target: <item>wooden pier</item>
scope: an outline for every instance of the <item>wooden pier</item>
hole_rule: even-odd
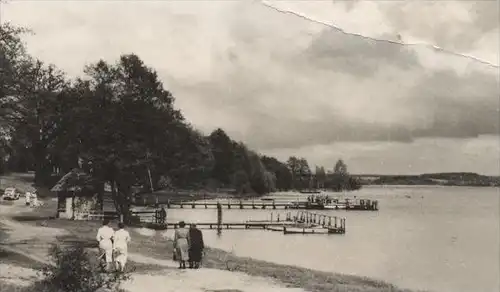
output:
[[[253,201],[232,200],[220,201],[207,201],[203,202],[197,201],[188,202],[182,201],[172,201],[168,200],[163,206],[167,209],[181,209],[188,208],[192,209],[201,208],[207,209],[212,208],[216,208],[219,203],[223,208],[232,209],[269,209],[273,210],[280,209],[320,210],[342,210],[351,211],[355,210],[362,211],[378,211],[378,201],[374,200],[363,200],[363,199],[353,203],[348,201],[333,203],[327,206],[302,204],[304,202],[291,202],[261,201],[263,200]]]
[[[286,202],[264,201],[250,201],[252,202],[244,201],[236,201],[228,200],[225,202],[216,202],[212,201],[208,202],[201,202],[197,201],[193,202],[171,201],[167,201],[165,207],[169,209],[179,208],[181,209],[186,208],[190,208],[194,209],[198,207],[205,208],[205,209],[212,208],[216,208],[218,203],[224,208],[231,209],[287,209],[291,205]]]
[[[185,222],[186,225],[192,224],[196,224],[199,229],[218,229],[218,228],[227,230],[232,229],[266,229],[269,227],[293,226],[296,225],[292,222],[261,222],[263,223],[257,222],[227,222],[219,224],[216,222],[190,222],[192,223]],[[178,222],[167,222],[169,223],[160,224],[163,228],[161,229],[178,228]]]
[[[345,218],[340,218],[336,216],[331,216],[302,211],[296,213],[295,215],[288,211],[282,219],[279,214],[270,213],[270,219],[266,220],[249,220],[245,222],[222,222],[222,218],[216,222],[186,222],[187,226],[192,223],[197,225],[199,229],[233,230],[240,229],[259,229],[283,232],[283,234],[345,234],[346,230]],[[148,227],[161,230],[172,228],[178,228],[179,222],[162,222],[158,216],[158,211],[138,211],[132,215],[150,218],[150,221],[142,221]]]

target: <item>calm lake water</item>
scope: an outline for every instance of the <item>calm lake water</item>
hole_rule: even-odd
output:
[[[224,230],[219,238],[214,231],[204,230],[206,245],[233,252],[237,255],[250,257],[278,263],[294,265],[319,270],[363,276],[384,280],[404,288],[441,292],[489,292],[500,291],[499,275],[500,241],[499,211],[500,207],[499,190],[495,188],[441,187],[367,187],[346,196],[379,200],[379,212],[339,211],[323,211],[329,214],[347,218],[346,235],[284,235],[279,232],[256,230]],[[216,209],[172,209],[168,215],[169,221],[184,220],[189,222],[216,221]],[[223,220],[227,222],[268,219],[271,212],[285,214],[288,210],[231,210],[223,209]],[[305,196],[296,193],[274,194],[274,197],[292,197]]]

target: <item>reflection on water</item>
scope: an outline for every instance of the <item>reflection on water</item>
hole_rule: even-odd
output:
[[[448,292],[484,292],[499,291],[499,196],[498,189],[488,188],[445,187],[369,187],[348,195],[380,200],[379,212],[335,211],[322,212],[347,218],[345,235],[284,235],[279,232],[256,230],[223,230],[221,238],[217,236],[216,231],[204,230],[205,240],[208,245],[230,251],[240,256],[247,256],[278,263],[295,265],[320,270],[366,276],[381,279],[406,288]],[[168,215],[168,221],[183,220],[190,222],[216,222],[216,209],[171,209]],[[224,222],[267,219],[272,211],[281,213],[282,219],[288,210],[223,210]]]

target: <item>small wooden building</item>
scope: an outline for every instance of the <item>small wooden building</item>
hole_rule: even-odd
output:
[[[103,210],[103,198],[99,196],[96,188],[90,175],[89,175],[82,170],[75,168],[62,177],[54,186],[51,191],[57,193],[58,204],[57,213],[57,218],[62,218],[76,220],[84,220],[99,219],[97,217],[102,216]]]

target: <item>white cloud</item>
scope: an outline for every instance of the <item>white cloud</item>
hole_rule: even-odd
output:
[[[424,43],[438,46],[448,50],[463,54],[467,54],[497,65],[499,64],[498,54],[499,50],[498,39],[498,32],[499,14],[498,1],[400,1],[346,1],[342,0],[326,1],[281,1],[264,0],[265,3],[286,11],[290,11],[321,22],[339,27],[348,32],[375,38],[386,39],[397,41],[400,34],[404,43]]]
[[[83,65],[101,58],[113,62],[120,54],[134,52],[157,71],[176,98],[176,104],[196,127],[206,131],[221,126],[237,139],[241,139],[259,150],[275,148],[312,149],[338,141],[381,141],[390,139],[409,142],[418,137],[471,137],[498,132],[498,68],[489,67],[474,61],[420,46],[402,46],[349,35],[290,14],[281,13],[257,2],[241,1],[102,1],[15,1],[2,6],[2,19],[33,28],[38,35],[27,38],[30,51],[44,60],[55,64],[74,76],[82,73]],[[404,39],[416,39],[433,42],[443,35],[447,36],[439,45],[451,49],[473,52],[485,60],[498,53],[498,36],[492,34],[498,26],[485,5],[475,4],[484,17],[463,13],[472,5],[445,1],[432,5],[428,1],[415,3],[389,2],[335,2],[331,7],[328,1],[281,1],[273,3],[334,24],[348,31],[374,37],[395,37],[399,32]],[[434,147],[417,141],[412,144],[396,144],[406,149]],[[334,148],[355,160],[357,153],[362,156],[365,150],[353,151]],[[440,18],[417,15],[423,13],[441,15],[449,10],[451,15]],[[320,161],[319,155],[330,155],[322,150],[306,156]],[[446,144],[457,151],[447,151],[459,155],[459,145]],[[391,152],[379,152],[389,159]],[[426,26],[416,23],[426,18]],[[461,43],[460,38],[468,40],[468,44]],[[451,158],[445,162],[455,165]],[[393,156],[394,160],[406,159]]]

